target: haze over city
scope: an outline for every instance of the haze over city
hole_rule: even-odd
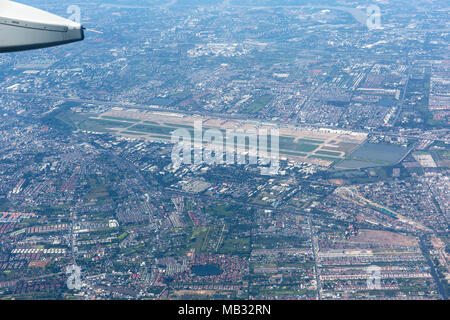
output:
[[[450,78],[448,2],[421,0],[310,0],[194,0],[172,1],[119,0],[74,2],[65,0],[17,0],[76,22],[76,43],[0,55],[0,299],[103,300],[217,300],[447,300],[449,279],[450,155]]]

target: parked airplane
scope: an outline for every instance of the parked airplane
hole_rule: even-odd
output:
[[[72,21],[44,11],[22,4],[7,0],[0,0],[0,52],[9,52],[29,50],[49,47],[61,45],[83,40],[84,38],[84,29],[82,25]]]

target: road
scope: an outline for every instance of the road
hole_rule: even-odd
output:
[[[322,286],[320,278],[320,273],[318,255],[319,248],[317,235],[315,234],[315,230],[311,220],[311,216],[308,216],[308,224],[310,231],[310,236],[312,240],[312,249],[314,260],[314,272],[316,280],[317,290],[317,296],[320,301],[322,299],[321,290]]]
[[[430,272],[435,282],[442,299],[444,300],[448,300],[448,296],[446,291],[442,283],[440,278],[439,278],[433,262],[432,261],[430,257],[430,253],[425,244],[425,238],[422,236],[419,243],[420,244],[420,248],[430,268]]]

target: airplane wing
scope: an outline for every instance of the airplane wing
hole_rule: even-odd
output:
[[[10,52],[37,49],[65,44],[83,40],[84,38],[84,29],[80,24],[47,12],[25,5],[11,1],[5,0],[0,0],[0,52]]]

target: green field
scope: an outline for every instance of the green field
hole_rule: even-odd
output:
[[[270,95],[263,95],[255,98],[255,101],[245,108],[245,112],[249,114],[255,114],[262,110],[272,99],[273,97]]]
[[[315,152],[316,154],[328,156],[334,156],[339,157],[340,155],[340,153],[339,152],[327,151],[321,150],[319,150]]]
[[[297,142],[312,144],[321,144],[325,142],[322,140],[309,139],[299,138],[301,139],[297,139]]]
[[[202,247],[208,233],[209,228],[205,227],[195,227],[192,229],[192,233],[188,241],[188,247],[190,248],[194,248],[197,252],[201,252]]]
[[[313,156],[309,156],[309,158],[316,159],[324,160],[329,161],[334,161],[339,160],[342,158],[337,158],[324,156],[316,155],[311,155]]]
[[[103,119],[112,120],[117,120],[121,121],[134,123],[139,122],[140,122],[140,120],[124,118],[119,117],[107,116],[102,116]]]
[[[83,130],[91,131],[106,132],[110,132],[114,131],[113,129],[117,128],[121,129],[129,127],[129,126],[133,124],[125,122],[101,119],[87,119],[79,124],[79,128]]]
[[[280,137],[279,140],[279,149],[282,151],[301,152],[308,153],[313,151],[318,148],[318,145],[314,144],[302,143],[299,138],[299,142],[295,142],[295,139],[291,137]],[[270,147],[270,142],[269,145]]]
[[[128,129],[128,131],[132,131],[148,133],[152,134],[152,133],[165,135],[170,136],[171,134],[174,130],[174,128],[166,127],[155,125],[148,125],[140,124],[132,127]]]

